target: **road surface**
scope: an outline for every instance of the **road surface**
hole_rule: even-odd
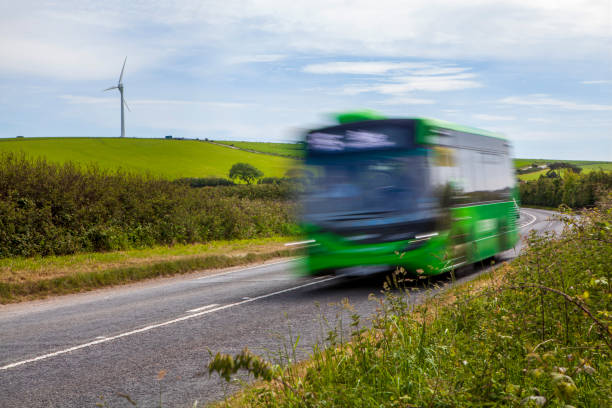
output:
[[[327,332],[321,314],[334,325],[342,308],[332,305],[347,297],[361,316],[370,316],[375,308],[374,302],[368,300],[369,293],[379,293],[383,278],[346,279],[332,276],[297,278],[292,274],[292,266],[299,260],[282,260],[251,267],[230,269],[211,276],[192,274],[39,301],[0,306],[0,407],[91,407],[103,401],[110,407],[132,406],[118,394],[127,394],[142,407],[159,406],[160,392],[164,407],[191,407],[196,400],[203,403],[221,399],[234,389],[214,375],[210,378],[206,371],[210,352],[237,353],[246,346],[253,351],[273,358],[287,354],[281,350],[299,336],[298,359],[307,356],[313,344],[323,338]],[[562,229],[558,222],[549,220],[552,212],[527,208],[521,212],[520,226],[523,235],[532,229],[542,231]],[[516,256],[518,249],[500,255],[503,260]],[[471,279],[479,273],[478,269],[460,279]],[[158,376],[163,369],[166,375],[159,381]],[[412,299],[418,301],[418,291]]]

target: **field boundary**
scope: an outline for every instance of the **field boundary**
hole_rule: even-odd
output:
[[[289,155],[278,154],[280,153],[265,152],[246,148],[245,148],[232,145],[214,141],[209,140],[205,142],[207,142],[216,145],[229,148],[243,151],[251,153],[267,155],[286,158],[296,160],[298,161],[303,160],[298,157]],[[241,142],[240,140],[236,142]],[[264,143],[263,141],[259,143]]]

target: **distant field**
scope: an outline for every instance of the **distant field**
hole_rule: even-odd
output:
[[[225,141],[217,141],[220,143],[234,146],[239,148],[252,150],[264,153],[288,156],[298,158],[302,158],[304,154],[304,150],[303,145],[295,143],[275,143],[259,142]]]
[[[551,159],[531,159],[517,158],[513,159],[515,168],[520,168],[525,167],[534,163],[539,165],[554,162],[563,162],[573,164],[578,166],[582,168],[591,168],[596,170],[600,167],[604,170],[612,170],[612,162],[598,161],[573,160]]]
[[[548,169],[544,169],[536,172],[526,174],[518,175],[518,178],[525,181],[536,180],[542,175],[547,174],[545,173],[549,170]]]
[[[554,162],[564,162],[573,164],[581,168],[583,173],[600,170],[608,171],[612,171],[612,162],[575,160],[563,160],[541,159],[514,159],[514,165],[516,169],[525,167],[535,163],[539,165]],[[542,175],[546,174],[549,169],[544,169],[535,172],[519,175],[518,178],[525,181],[536,180]]]
[[[596,170],[612,171],[612,163],[610,162],[599,162],[601,163],[590,164],[580,165],[580,168],[581,166],[583,172],[598,171]]]
[[[282,157],[257,154],[224,147],[201,141],[187,140],[96,138],[25,138],[23,139],[0,139],[0,152],[22,152],[31,157],[43,157],[52,162],[64,162],[71,161],[83,164],[95,163],[102,168],[107,169],[121,168],[127,171],[150,174],[171,179],[186,177],[204,177],[209,176],[226,177],[233,163],[244,162],[251,164],[261,170],[265,176],[281,177],[292,164],[293,160]]]

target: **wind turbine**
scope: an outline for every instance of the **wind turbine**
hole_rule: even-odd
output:
[[[125,131],[124,110],[124,106],[131,112],[124,98],[123,92],[124,88],[123,86],[122,79],[127,58],[126,55],[124,62],[119,79],[117,86],[109,87],[103,91],[108,91],[114,89],[118,89],[120,93],[121,103],[121,138],[125,137]]]

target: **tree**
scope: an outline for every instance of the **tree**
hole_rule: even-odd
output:
[[[238,179],[243,181],[248,184],[252,184],[255,180],[263,176],[263,172],[251,165],[247,163],[235,163],[231,168],[229,172],[229,178],[233,180]]]

